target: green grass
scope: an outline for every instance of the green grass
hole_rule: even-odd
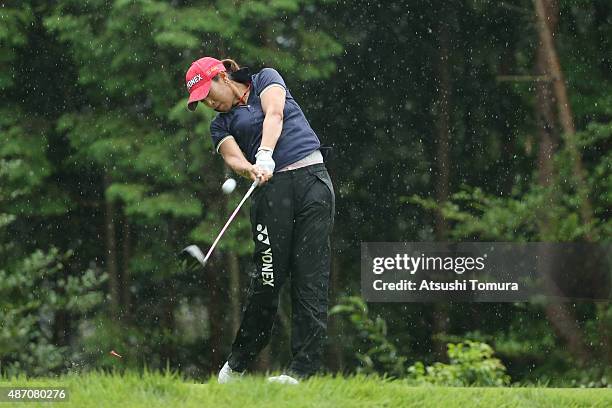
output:
[[[238,407],[242,408],[259,407],[411,407],[516,407],[612,407],[612,389],[573,389],[524,387],[520,388],[461,388],[426,386],[420,387],[409,386],[406,382],[386,380],[374,377],[323,377],[311,379],[296,386],[269,384],[261,377],[249,377],[237,383],[226,385],[218,385],[215,379],[199,384],[169,374],[147,373],[140,375],[132,373],[118,374],[91,373],[84,375],[72,375],[55,379],[34,379],[16,378],[0,380],[0,387],[12,387],[63,386],[69,390],[69,402],[46,406],[71,407],[110,407],[114,408],[131,407]],[[44,405],[40,403],[12,403],[0,402],[0,408],[9,406],[22,407]]]

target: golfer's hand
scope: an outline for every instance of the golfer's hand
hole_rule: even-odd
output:
[[[257,152],[255,156],[256,160],[255,166],[261,170],[262,174],[267,175],[267,179],[261,178],[260,184],[265,183],[273,174],[275,167],[275,163],[272,157],[273,152],[270,148],[260,147]]]
[[[272,157],[273,152],[271,149],[267,148],[260,147],[257,152],[255,156],[256,160],[256,165],[262,169],[272,174],[275,168],[275,163]]]
[[[256,164],[255,165],[251,165],[251,166],[248,170],[248,177],[253,181],[254,181],[259,178],[259,184],[260,186],[264,184],[272,177],[272,173],[269,172],[261,168]]]

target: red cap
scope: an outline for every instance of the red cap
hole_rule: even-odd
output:
[[[221,61],[211,57],[204,57],[193,62],[186,74],[186,83],[190,96],[188,102],[188,109],[193,112],[196,108],[197,102],[206,98],[209,92],[211,85],[211,81],[220,71],[227,71]]]

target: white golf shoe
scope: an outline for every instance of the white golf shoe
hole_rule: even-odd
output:
[[[240,372],[232,370],[227,361],[219,372],[218,377],[218,384],[224,384],[239,380],[243,376],[244,372]]]
[[[282,374],[284,375],[270,377],[268,378],[268,382],[274,383],[287,384],[295,385],[296,384],[300,384],[298,380],[288,375]]]

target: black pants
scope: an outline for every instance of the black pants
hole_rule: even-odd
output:
[[[252,196],[251,221],[255,245],[254,260],[256,268],[252,276],[241,323],[228,360],[230,368],[243,372],[269,341],[279,302],[279,292],[285,281],[290,277],[292,306],[292,336],[291,340],[292,360],[288,371],[296,376],[306,377],[313,374],[320,368],[323,344],[326,338],[329,276],[330,270],[330,234],[333,226],[335,199],[332,183],[324,164],[316,164],[307,167],[275,174],[268,183],[257,189]]]

